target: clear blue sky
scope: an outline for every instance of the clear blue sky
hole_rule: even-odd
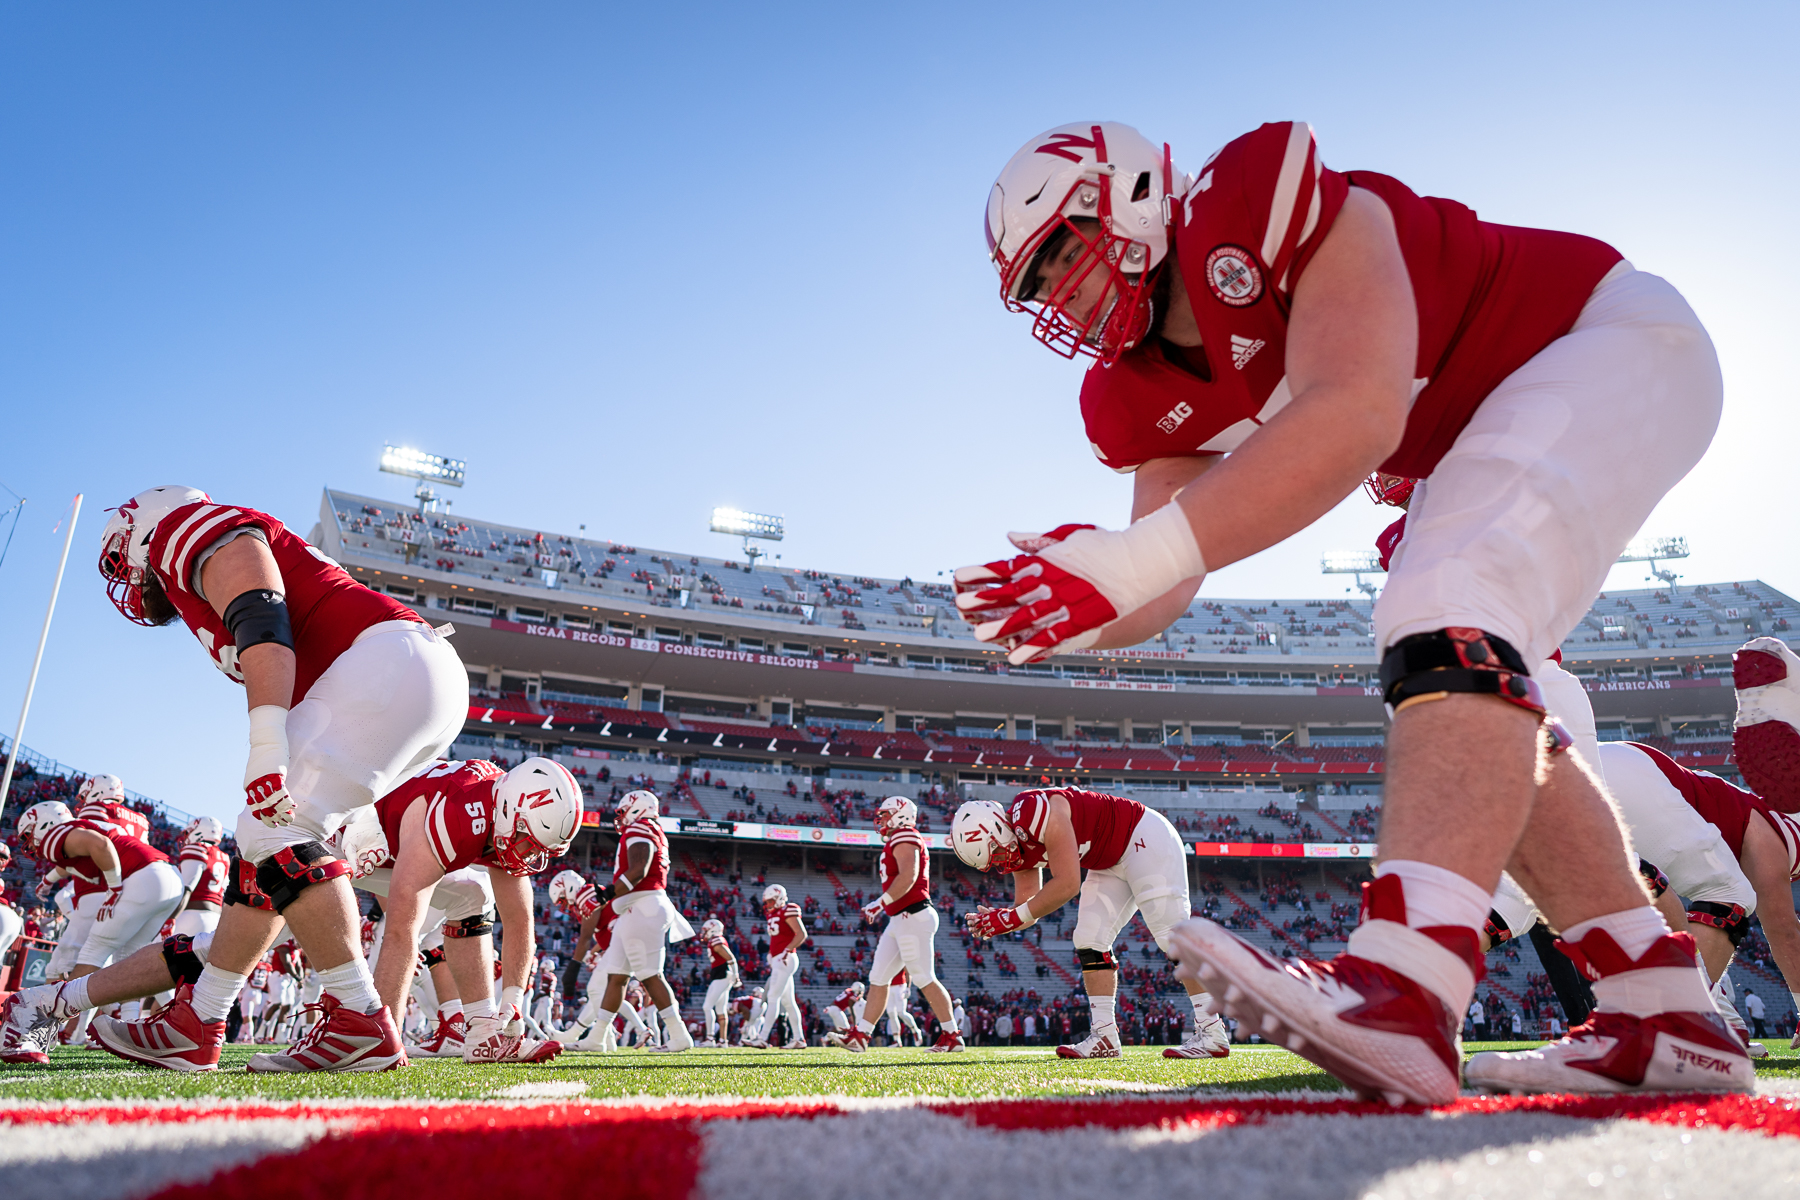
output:
[[[1800,592],[1788,497],[1795,417],[1795,7],[1791,5],[902,5],[868,16],[843,6],[10,4],[0,19],[0,481],[32,499],[0,581],[0,724],[11,733],[58,544],[51,529],[74,491],[89,497],[26,743],[194,811],[236,811],[243,703],[182,631],[131,627],[108,606],[93,567],[103,508],[151,484],[185,482],[311,528],[324,484],[404,497],[373,465],[385,439],[467,458],[471,478],[457,509],[513,523],[726,553],[704,522],[717,502],[786,514],[785,564],[917,576],[995,555],[1004,529],[1124,519],[1129,485],[1090,458],[1074,404],[1080,369],[1050,355],[998,304],[978,222],[993,175],[1021,141],[1053,123],[1101,117],[1134,123],[1189,164],[1264,119],[1311,120],[1328,164],[1382,170],[1502,221],[1593,233],[1683,288],[1711,329],[1726,364],[1728,415],[1708,457],[1645,530],[1693,538],[1692,579],[1759,577]],[[1333,594],[1315,568],[1320,550],[1364,546],[1384,519],[1358,498],[1304,535],[1208,581],[1214,595]]]

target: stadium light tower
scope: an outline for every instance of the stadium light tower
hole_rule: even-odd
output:
[[[466,466],[465,461],[428,453],[412,448],[385,444],[380,463],[380,471],[419,480],[414,493],[421,513],[434,506],[438,498],[430,483],[459,488],[464,485]]]
[[[728,507],[715,507],[711,513],[710,531],[743,538],[743,551],[749,563],[745,568],[747,573],[754,570],[757,559],[767,553],[752,545],[752,539],[779,541],[784,538],[784,518],[779,515],[759,514]]]
[[[1663,581],[1669,586],[1672,598],[1677,592],[1679,574],[1657,565],[1659,560],[1686,559],[1690,552],[1686,539],[1682,537],[1664,537],[1660,538],[1639,538],[1630,543],[1617,561],[1621,563],[1634,562],[1646,562],[1650,564],[1651,578]]]
[[[1380,589],[1377,584],[1364,580],[1363,575],[1384,573],[1377,553],[1373,551],[1340,551],[1325,553],[1321,558],[1321,571],[1327,574],[1351,574],[1355,577],[1356,587],[1372,600],[1378,597]]]

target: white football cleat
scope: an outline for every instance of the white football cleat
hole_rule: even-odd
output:
[[[694,1048],[695,1043],[690,1032],[683,1025],[675,1024],[668,1028],[666,1038],[663,1044],[649,1047],[650,1053],[682,1053]]]
[[[407,1057],[461,1057],[466,1031],[466,1021],[462,1013],[458,1012],[448,1017],[439,1014],[436,1027],[430,1036],[415,1044],[407,1044]]]
[[[1364,1098],[1432,1105],[1453,1102],[1460,1093],[1461,1054],[1458,1016],[1437,993],[1392,967],[1349,952],[1327,962],[1277,960],[1212,921],[1195,918],[1177,925],[1171,936],[1179,952],[1178,977],[1200,981],[1250,1030],[1322,1067]],[[1439,979],[1446,988],[1473,988],[1473,973],[1460,956],[1425,935],[1389,919],[1373,919],[1358,929],[1351,941],[1397,957],[1417,957],[1421,974]]]
[[[497,1016],[480,1017],[468,1023],[461,1052],[464,1063],[541,1063],[551,1061],[563,1051],[562,1043],[555,1040],[537,1040],[524,1036],[525,1023],[515,1012],[510,1019]]]
[[[1604,930],[1594,930],[1575,947],[1562,947],[1593,977],[1598,1010],[1562,1040],[1532,1051],[1477,1053],[1464,1070],[1469,1084],[1489,1091],[1601,1093],[1672,1092],[1752,1092],[1755,1086],[1754,1070],[1743,1043],[1715,1009],[1695,969],[1691,938],[1684,934],[1664,935],[1635,960],[1629,959]]]
[[[0,1006],[0,1062],[41,1065],[49,1063],[48,1052],[55,1045],[58,1021],[55,1015],[55,999],[60,987],[46,985],[13,993]]]
[[[1108,1025],[1091,1033],[1089,1037],[1074,1045],[1060,1045],[1055,1049],[1059,1058],[1082,1059],[1120,1058],[1120,1040],[1116,1025]]]
[[[783,1046],[784,1049],[793,1050],[804,1050],[809,1048],[809,1044],[803,1039],[796,1038],[791,1040]]]
[[[1772,807],[1785,812],[1800,812],[1800,658],[1779,638],[1765,636],[1752,639],[1733,654],[1733,681],[1738,696],[1733,738],[1734,757],[1748,787]]]
[[[1163,1053],[1164,1058],[1224,1058],[1230,1054],[1229,1032],[1222,1018],[1215,1014],[1209,1014],[1204,1021],[1199,1022],[1179,1046],[1166,1047]]]

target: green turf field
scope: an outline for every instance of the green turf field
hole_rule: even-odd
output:
[[[528,1095],[512,1089],[542,1084],[545,1095],[578,1094],[597,1099],[638,1096],[792,1096],[796,1095],[1016,1097],[1049,1095],[1154,1094],[1195,1089],[1283,1091],[1301,1089],[1338,1090],[1335,1080],[1283,1049],[1238,1046],[1226,1060],[1172,1060],[1161,1058],[1160,1047],[1128,1047],[1119,1060],[1059,1060],[1050,1049],[980,1048],[956,1055],[936,1055],[913,1049],[876,1049],[862,1055],[827,1049],[792,1051],[697,1050],[675,1056],[628,1052],[605,1055],[569,1051],[548,1066],[468,1066],[456,1060],[421,1059],[401,1071],[370,1075],[251,1076],[238,1068],[258,1047],[227,1046],[220,1072],[196,1076],[137,1068],[99,1050],[59,1048],[48,1067],[0,1066],[0,1100],[241,1098],[246,1099],[356,1098],[468,1100]],[[1771,1043],[1771,1057],[1758,1064],[1761,1076],[1800,1082],[1800,1052]],[[1487,1043],[1467,1049],[1514,1049],[1537,1043]]]

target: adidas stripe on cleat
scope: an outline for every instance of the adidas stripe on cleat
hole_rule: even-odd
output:
[[[327,992],[318,1004],[305,1006],[308,1011],[317,1010],[318,1018],[305,1035],[284,1054],[255,1054],[245,1066],[251,1073],[376,1072],[407,1066],[405,1051],[388,1009],[381,1005],[369,1014],[354,1013]]]
[[[189,1073],[213,1071],[217,1069],[226,1029],[226,1021],[203,1022],[191,1006],[192,986],[184,985],[178,989],[173,1002],[150,1018],[134,1021],[122,1021],[103,1016],[94,1016],[89,1035],[104,1049],[121,1058],[165,1069]]]
[[[1072,1059],[1120,1058],[1119,1037],[1116,1026],[1110,1025],[1092,1033],[1081,1042],[1069,1045],[1059,1045],[1056,1049],[1057,1057]]]

